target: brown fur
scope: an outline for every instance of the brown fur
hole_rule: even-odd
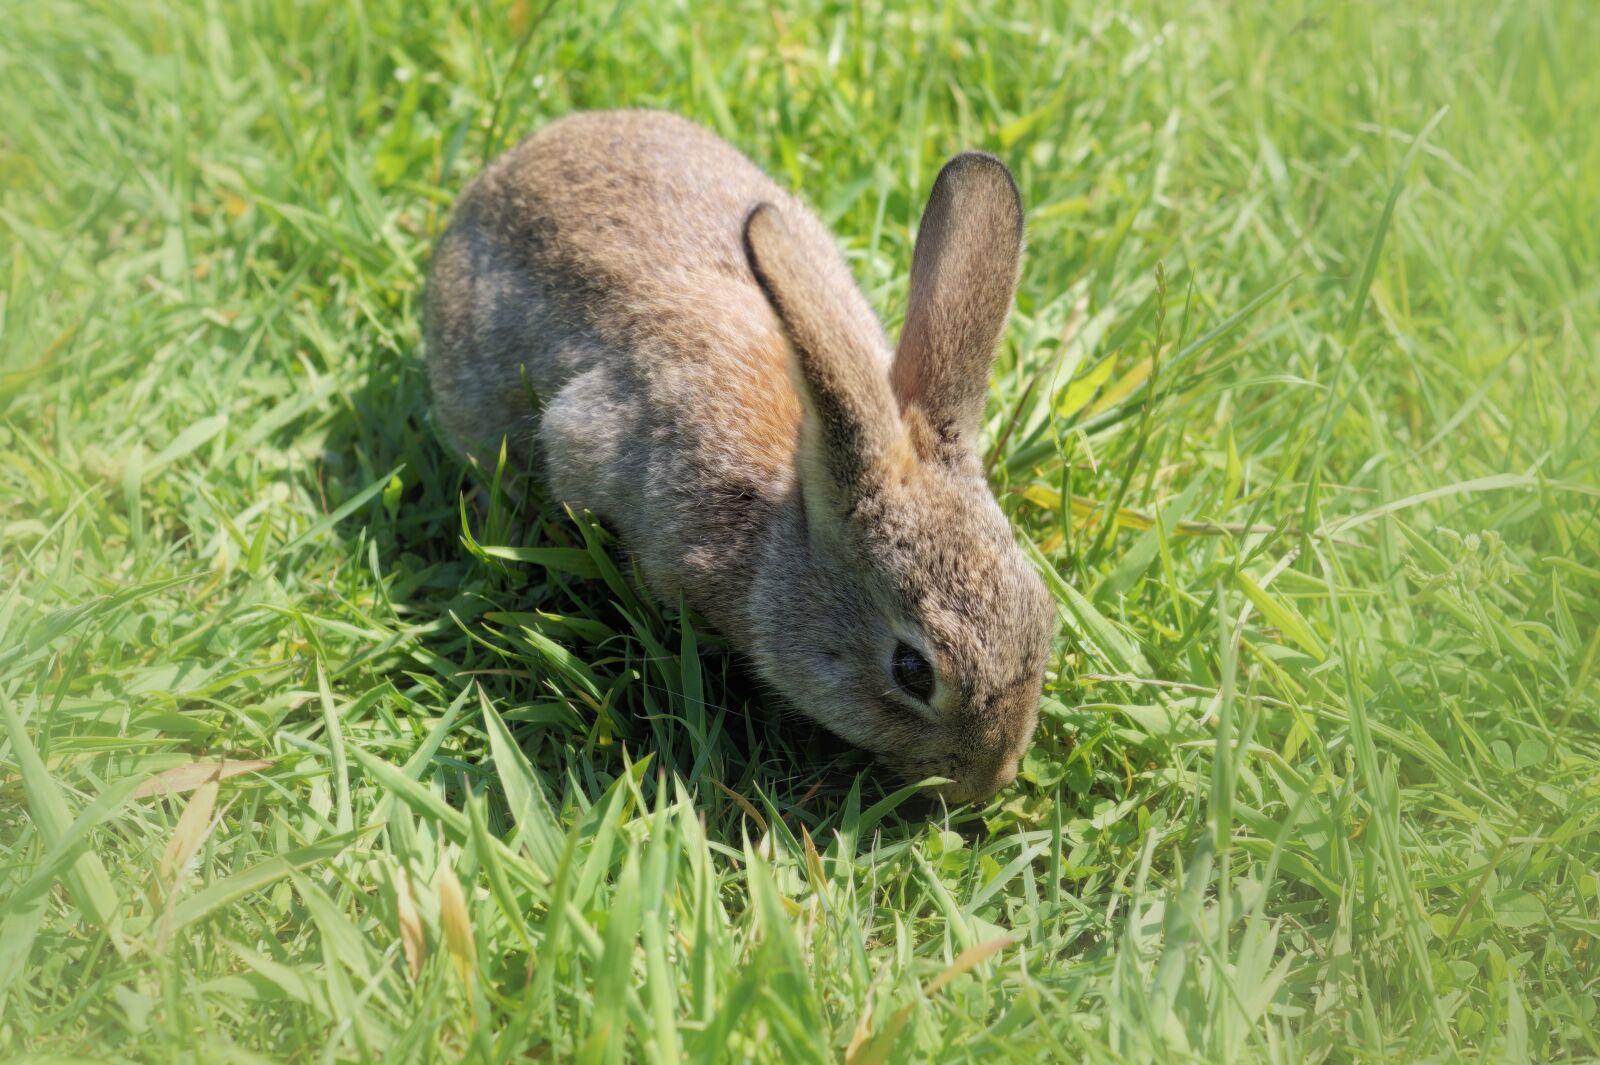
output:
[[[722,140],[679,118],[651,112],[582,113],[554,123],[498,159],[465,191],[434,257],[427,302],[428,364],[438,425],[462,450],[487,458],[503,440],[517,463],[540,469],[558,499],[600,514],[618,530],[654,594],[671,603],[682,594],[751,657],[760,676],[814,721],[883,756],[908,776],[945,775],[951,798],[983,797],[1009,781],[1032,733],[1054,618],[1038,578],[1023,558],[980,472],[974,448],[994,347],[1012,298],[1021,246],[1021,206],[1006,168],[991,156],[959,155],[938,178],[916,247],[908,322],[895,356],[829,236],[813,215]],[[888,666],[897,640],[922,648],[940,677],[930,706],[896,690]]]

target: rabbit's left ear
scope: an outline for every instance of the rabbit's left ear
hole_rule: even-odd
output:
[[[918,407],[932,429],[938,458],[958,463],[975,451],[996,347],[1015,294],[1024,239],[1022,205],[1017,186],[1003,161],[985,152],[965,152],[951,159],[939,173],[923,215],[913,255],[908,309],[892,371],[892,386],[902,408]]]
[[[797,240],[779,208],[763,202],[752,209],[745,219],[744,244],[749,266],[779,321],[793,351],[795,376],[804,409],[799,454],[802,484],[814,530],[831,529],[836,515],[849,513],[887,481],[899,476],[912,455],[882,363],[883,344],[879,325],[841,263],[819,256],[813,248]]]

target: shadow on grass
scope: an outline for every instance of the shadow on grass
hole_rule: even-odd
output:
[[[584,550],[631,575],[621,545],[586,545],[584,530],[533,486],[519,499],[494,482],[493,471],[472,470],[444,447],[428,418],[426,378],[419,360],[377,354],[363,386],[350,392],[326,431],[322,488],[330,511],[385,484],[335,528],[352,549],[351,564],[371,566],[385,586],[390,626],[408,633],[387,654],[346,668],[389,673],[368,679],[369,688],[385,681],[433,715],[477,685],[508,725],[557,801],[593,802],[630,764],[651,757],[642,785],[651,802],[663,776],[680,778],[704,810],[712,837],[737,845],[747,802],[767,820],[802,821],[814,832],[849,804],[872,805],[892,790],[894,780],[869,757],[813,725],[764,691],[733,650],[694,618],[647,601],[629,575],[616,580],[487,555],[482,546],[563,549],[564,559]],[[459,735],[436,755],[448,788],[458,789],[462,776],[499,793],[474,702],[468,702],[455,727]],[[903,807],[907,815],[925,811],[926,804],[913,799]]]

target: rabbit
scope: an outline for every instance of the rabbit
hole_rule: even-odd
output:
[[[427,365],[435,423],[451,446],[492,466],[501,450],[569,507],[592,512],[617,532],[652,595],[674,605],[681,596],[749,659],[758,678],[815,723],[877,756],[910,782],[942,776],[937,793],[953,802],[986,799],[1011,782],[1034,732],[1057,614],[988,487],[977,449],[990,369],[1018,281],[1024,233],[1020,193],[1006,166],[993,155],[971,151],[952,158],[935,180],[914,247],[907,316],[894,350],[819,218],[723,139],[681,117],[650,111],[580,112],[550,123],[497,158],[461,195],[432,259],[425,303]]]

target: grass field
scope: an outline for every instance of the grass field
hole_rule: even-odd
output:
[[[654,0],[432,7],[396,0],[50,1],[0,15],[0,1060],[154,1061],[1554,1061],[1600,1057],[1600,150],[1600,6],[1581,0],[1107,3],[683,4]],[[553,115],[616,105],[664,106],[711,125],[819,208],[892,332],[902,314],[915,222],[939,163],[964,146],[999,152],[1016,170],[1030,213],[1030,246],[984,434],[996,493],[1052,578],[1063,621],[1038,740],[1016,785],[983,807],[938,808],[763,699],[709,630],[635,595],[609,537],[537,501],[474,512],[474,484],[432,434],[417,346],[427,252],[456,194],[487,158]]]

